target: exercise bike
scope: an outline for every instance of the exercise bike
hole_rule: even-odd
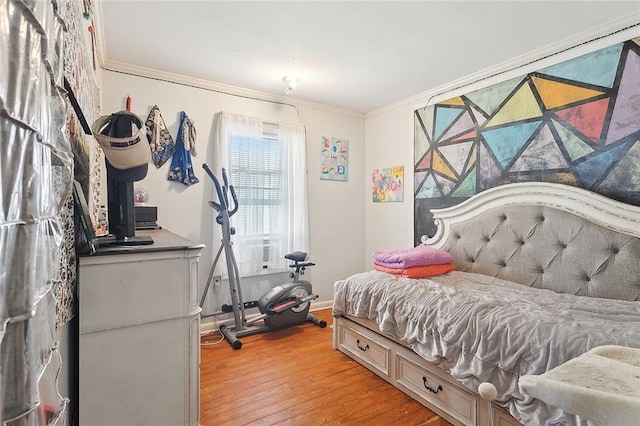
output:
[[[217,211],[216,222],[221,226],[222,232],[221,244],[212,264],[207,282],[200,303],[200,309],[204,305],[217,263],[223,250],[225,254],[231,301],[231,305],[222,305],[221,311],[202,316],[202,318],[227,313],[233,313],[234,325],[230,327],[221,324],[219,331],[235,350],[242,348],[242,343],[239,338],[271,330],[280,329],[309,321],[323,328],[326,327],[326,322],[309,313],[311,301],[317,299],[318,295],[312,293],[311,283],[300,279],[306,268],[316,264],[307,261],[307,253],[299,251],[287,254],[285,258],[294,262],[288,266],[294,269],[290,274],[292,281],[275,287],[266,293],[257,301],[244,302],[242,295],[239,272],[232,246],[231,236],[235,234],[235,230],[230,224],[230,218],[238,211],[238,202],[234,187],[230,185],[224,167],[222,170],[223,186],[206,163],[202,166],[215,185],[218,202],[209,201],[209,205]],[[258,308],[261,314],[247,320],[245,309]],[[230,193],[233,204],[231,209],[229,197]],[[261,320],[263,325],[253,325]]]

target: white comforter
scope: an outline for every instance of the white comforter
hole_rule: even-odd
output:
[[[578,418],[520,393],[517,383],[520,375],[540,374],[597,346],[609,344],[640,348],[640,302],[581,297],[528,287],[491,277],[458,271],[428,279],[408,279],[377,271],[354,275],[334,285],[334,315],[350,315],[375,321],[382,331],[399,339],[424,358],[446,370],[474,393],[482,381],[491,381],[498,389],[497,402],[504,406],[524,424],[536,425],[579,424]]]

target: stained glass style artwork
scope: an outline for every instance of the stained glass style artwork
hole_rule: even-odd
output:
[[[623,202],[640,205],[640,46],[637,38],[598,50],[552,66],[416,110],[414,114],[414,167],[415,235],[426,234],[421,210],[454,205],[486,189],[507,183],[529,181],[555,182],[581,187]]]

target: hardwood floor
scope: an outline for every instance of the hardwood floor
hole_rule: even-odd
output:
[[[202,426],[223,425],[416,425],[442,426],[450,424],[338,351],[332,348],[331,310],[313,312],[329,324],[325,329],[308,323],[282,330],[244,337],[242,348],[234,351],[225,340],[214,346],[206,343],[219,340],[218,333],[202,337],[200,375],[201,398],[200,421]]]

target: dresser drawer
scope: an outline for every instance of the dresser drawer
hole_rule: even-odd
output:
[[[348,326],[343,323],[338,323],[339,330],[338,343],[340,349],[353,355],[356,359],[365,363],[384,375],[388,377],[390,368],[391,350],[389,347],[375,341],[377,335],[355,324]]]
[[[475,425],[477,416],[476,397],[466,392],[453,384],[399,353],[396,353],[395,379],[398,384],[428,403],[440,409],[465,425]]]

